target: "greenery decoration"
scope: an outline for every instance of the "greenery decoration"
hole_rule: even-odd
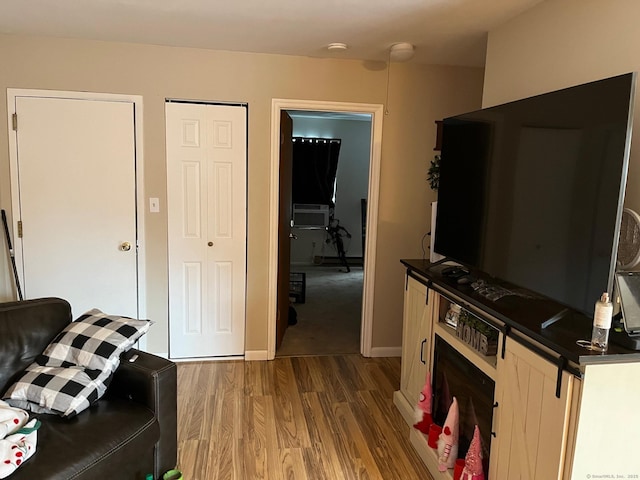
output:
[[[498,331],[494,329],[480,319],[466,311],[461,310],[456,331],[456,336],[475,350],[486,356],[494,356],[497,352],[497,347]]]
[[[437,191],[439,186],[440,166],[441,155],[435,155],[433,160],[430,161],[430,166],[428,172],[427,179],[432,190]]]
[[[471,327],[483,334],[486,335],[489,341],[493,341],[497,340],[499,331],[489,325],[485,322],[474,315],[463,309],[460,311],[459,321],[467,324]]]

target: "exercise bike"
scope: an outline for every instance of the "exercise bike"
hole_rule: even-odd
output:
[[[327,244],[332,243],[335,245],[341,264],[345,267],[347,273],[351,271],[350,267],[347,261],[343,238],[344,235],[349,239],[351,239],[351,234],[343,227],[339,225],[339,220],[332,217],[329,222],[329,225],[325,228],[329,237],[325,240]]]

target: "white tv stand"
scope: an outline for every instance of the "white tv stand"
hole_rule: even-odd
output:
[[[414,410],[428,370],[433,368],[435,335],[439,336],[495,381],[493,424],[488,480],[519,479],[541,480],[560,479],[581,480],[606,475],[611,478],[640,479],[640,465],[637,436],[640,431],[640,354],[614,345],[603,355],[578,347],[574,341],[590,337],[591,320],[575,312],[543,330],[537,316],[554,306],[539,300],[509,298],[492,302],[480,296],[468,285],[460,285],[430,269],[431,263],[421,260],[401,260],[406,267],[401,380],[400,389],[394,393],[394,403],[409,425],[414,424]],[[442,322],[451,300],[500,330],[497,355],[484,356],[456,337],[455,332]],[[436,480],[452,478],[452,470],[442,473],[437,470],[437,454],[427,445],[426,436],[412,427],[410,431],[410,441]]]

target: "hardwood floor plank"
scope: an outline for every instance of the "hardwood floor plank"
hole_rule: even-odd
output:
[[[266,415],[267,415],[267,404],[266,397],[262,396],[249,396],[244,398],[243,434],[244,432],[243,443],[244,448],[243,455],[243,462],[246,478],[255,479],[266,479],[268,470],[267,457],[267,444],[268,446]]]
[[[279,455],[280,457],[282,480],[292,480],[304,478],[308,479],[301,448],[285,448],[280,451]]]
[[[301,393],[311,392],[315,392],[324,390],[324,382],[319,374],[319,370],[317,366],[317,357],[289,357],[291,362],[298,388]]]
[[[365,359],[357,354],[334,357],[284,357],[268,362],[251,362],[235,361],[178,363],[178,417],[179,465],[184,477],[193,480],[361,480],[433,480],[408,441],[409,429],[392,403],[393,391],[399,387],[400,359]]]
[[[353,460],[355,460],[354,465],[357,465],[356,472],[356,478],[384,478],[379,470],[368,443],[370,440],[365,437],[354,415],[350,403],[338,403],[333,405],[333,409],[340,431],[340,435],[348,449]]]
[[[220,420],[211,423],[207,427],[210,431],[210,437],[214,439],[210,454],[210,463],[214,465],[215,479],[233,478],[233,473],[243,470],[243,459],[238,447],[242,438],[242,426],[240,420],[243,414],[242,407],[242,389],[237,390],[221,387],[214,396],[216,417]]]
[[[394,391],[399,388],[400,368],[400,363],[392,361],[398,359],[390,358],[375,359],[381,361],[373,362],[374,359],[364,359],[365,360],[363,368],[376,386],[376,390],[382,393],[386,396],[392,397]]]
[[[306,419],[309,430],[310,440],[313,446],[310,450],[306,451],[305,462],[309,472],[322,471],[323,476],[318,475],[318,479],[326,478],[329,480],[340,480],[345,478],[342,470],[340,456],[336,448],[337,447],[335,442],[336,432],[332,430],[329,424],[325,409],[323,409],[319,396],[319,392],[310,392],[303,395],[303,402]],[[317,458],[312,457],[313,454],[317,455]]]
[[[385,399],[375,391],[359,392],[359,401],[352,405],[355,417],[359,419],[366,419],[366,421],[360,421],[359,425],[363,432],[373,444],[372,454],[382,474],[382,478],[408,478],[415,473],[416,468],[407,468],[408,465],[419,464],[420,460],[417,454],[410,445],[408,439],[408,428],[404,425],[400,428],[396,428],[389,422],[385,421],[390,415],[390,410],[395,408],[392,402]],[[428,471],[424,466],[423,471],[419,472],[423,478],[428,478]],[[373,422],[368,420],[368,416],[377,419]]]
[[[244,381],[245,379],[244,390],[244,394],[247,396],[261,396],[266,394],[264,383],[266,379],[265,371],[267,362],[252,361],[254,362],[246,362]]]
[[[308,432],[300,395],[290,358],[284,358],[275,362],[275,366],[276,388],[273,397],[275,406],[276,422],[279,446],[282,448],[298,448],[310,446],[309,436]]]

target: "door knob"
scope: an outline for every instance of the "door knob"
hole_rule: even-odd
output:
[[[123,242],[119,247],[120,250],[123,251],[130,251],[131,249],[131,243],[129,242]]]
[[[210,241],[206,244],[210,247],[211,247],[215,244],[214,243]]]

